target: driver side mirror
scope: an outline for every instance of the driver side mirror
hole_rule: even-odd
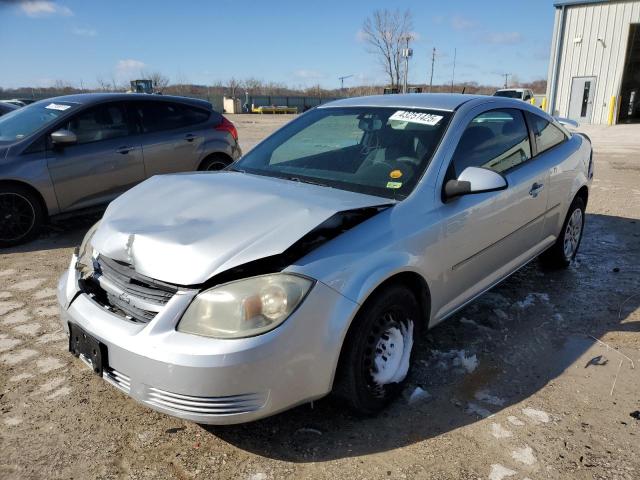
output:
[[[471,194],[483,193],[502,190],[507,188],[508,184],[504,176],[492,170],[478,167],[467,167],[460,175],[457,179],[448,181],[445,185],[444,191],[445,199],[448,200],[460,196]]]
[[[62,129],[54,132],[50,135],[52,143],[56,146],[62,147],[73,144],[77,143],[77,137],[75,133],[69,130]]]

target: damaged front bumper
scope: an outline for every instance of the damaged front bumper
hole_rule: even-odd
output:
[[[194,291],[178,292],[148,324],[142,324],[128,321],[105,308],[79,289],[75,255],[68,270],[60,279],[58,286],[58,298],[61,308],[61,321],[68,335],[70,324],[78,327],[104,345],[106,354],[102,361],[104,379],[143,404],[166,414],[204,424],[232,424],[255,420],[321,397],[330,392],[345,330],[358,305],[319,281],[293,315],[276,329],[259,336],[237,339],[214,339],[178,332],[175,327],[195,295]]]

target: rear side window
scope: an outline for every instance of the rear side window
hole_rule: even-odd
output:
[[[531,158],[531,147],[528,132],[522,112],[516,109],[501,109],[483,113],[472,120],[463,133],[453,157],[452,163],[455,177],[459,176],[465,168],[472,166],[486,168],[499,172],[504,172],[526,161]]]
[[[184,122],[185,126],[189,126],[197,124],[202,123],[208,120],[210,116],[210,112],[196,107],[184,106]]]
[[[126,136],[130,133],[124,105],[120,103],[107,103],[90,108],[74,116],[67,124],[65,128],[75,133],[77,137],[77,144],[82,144]]]
[[[159,131],[177,129],[197,124],[206,121],[209,117],[209,113],[205,110],[176,103],[166,102],[161,102],[148,101],[144,102],[137,102],[134,107],[140,119],[143,132],[147,133]]]
[[[529,113],[528,117],[535,139],[538,153],[541,153],[552,148],[561,143],[566,139],[566,135],[557,127],[543,118],[535,114]]]

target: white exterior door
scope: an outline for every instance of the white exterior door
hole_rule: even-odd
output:
[[[574,77],[572,83],[571,93],[570,97],[568,117],[582,123],[591,123],[593,103],[595,93],[596,81],[596,77]]]

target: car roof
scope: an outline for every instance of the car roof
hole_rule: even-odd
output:
[[[507,88],[505,89],[501,89],[497,90],[498,92],[503,91],[513,91],[522,92],[530,89],[524,88]]]
[[[81,94],[74,94],[48,98],[44,101],[52,101],[52,100],[78,104],[83,105],[87,105],[95,103],[100,103],[104,101],[130,101],[134,100],[157,101],[176,101],[206,108],[211,108],[211,104],[204,100],[187,97],[163,95],[157,95],[134,93],[85,93]]]
[[[317,108],[343,107],[379,107],[410,108],[429,109],[450,111],[454,111],[461,105],[475,99],[487,99],[491,97],[480,95],[455,94],[443,93],[414,93],[412,94],[393,94],[355,97],[337,100],[321,105]]]

